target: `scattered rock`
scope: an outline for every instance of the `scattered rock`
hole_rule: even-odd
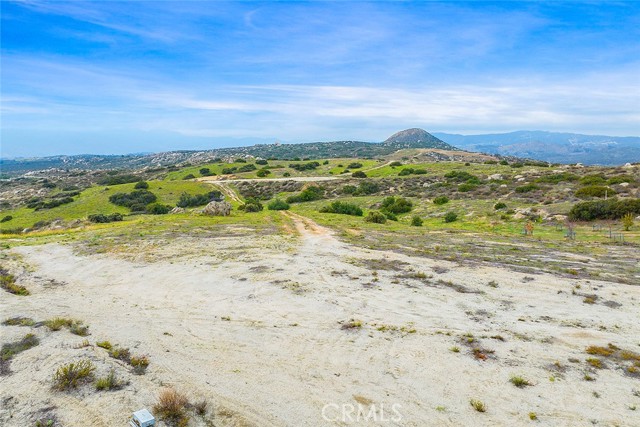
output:
[[[213,216],[229,216],[231,212],[232,206],[227,202],[223,202],[213,201],[208,204],[205,207],[202,211],[203,214]]]

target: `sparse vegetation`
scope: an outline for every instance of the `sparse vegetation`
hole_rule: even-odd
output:
[[[2,325],[9,326],[25,326],[27,327],[34,326],[35,322],[32,318],[18,316],[16,317],[8,318],[2,322]]]
[[[0,268],[0,287],[1,287],[8,292],[20,296],[27,296],[31,294],[26,287],[17,284],[14,276],[10,274],[4,269]]]
[[[486,412],[487,409],[485,404],[481,401],[476,399],[471,399],[470,402],[470,404],[473,408],[475,410],[482,413]]]
[[[521,376],[513,376],[510,378],[510,382],[515,386],[519,388],[523,388],[532,385],[528,380]]]
[[[186,425],[189,419],[187,412],[189,404],[189,400],[184,394],[180,393],[173,389],[165,389],[160,392],[156,403],[153,408],[156,415],[162,420],[172,424],[173,425]]]
[[[112,369],[107,376],[97,378],[94,383],[96,390],[101,391],[108,391],[121,389],[125,384],[124,382],[118,379],[115,373],[115,370]]]
[[[87,359],[83,359],[76,362],[72,362],[66,365],[59,367],[53,377],[54,388],[60,391],[62,391],[76,388],[83,383],[90,381],[93,377],[93,372],[95,371],[95,367],[91,361]]]

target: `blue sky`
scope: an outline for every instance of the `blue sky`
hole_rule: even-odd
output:
[[[640,2],[316,2],[92,1],[2,1],[1,93],[2,97],[2,157],[81,153],[119,153],[209,148],[275,141],[300,142],[353,139],[379,142],[395,131],[418,126],[432,132],[485,133],[530,129],[614,135],[640,135]]]

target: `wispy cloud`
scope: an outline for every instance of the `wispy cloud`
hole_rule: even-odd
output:
[[[28,1],[2,4],[2,108],[4,129],[23,129],[19,140],[3,137],[3,144],[25,144],[29,130],[128,131],[152,131],[204,136],[277,136],[285,140],[380,139],[403,127],[418,126],[434,131],[471,132],[507,131],[528,128],[614,134],[640,134],[640,62],[636,61],[640,52],[640,6],[626,4],[603,7],[586,4],[411,2],[402,3],[176,2],[60,2]]]

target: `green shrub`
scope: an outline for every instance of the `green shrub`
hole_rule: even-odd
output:
[[[460,192],[469,192],[474,190],[478,187],[477,186],[476,184],[468,183],[463,183],[458,185],[457,190]]]
[[[365,217],[365,221],[368,222],[382,224],[386,223],[387,219],[387,218],[383,213],[376,211],[370,211],[367,217]]]
[[[123,184],[137,182],[141,180],[141,178],[134,175],[130,175],[122,175],[108,176],[99,180],[96,182],[100,185],[110,186]]]
[[[520,376],[513,376],[510,378],[510,382],[514,385],[519,388],[523,388],[527,386],[532,386],[531,382]]]
[[[381,205],[380,210],[385,213],[400,214],[408,212],[413,208],[412,202],[402,197],[389,196],[384,199]]]
[[[640,199],[619,199],[613,199],[581,202],[574,205],[569,212],[569,217],[571,220],[584,221],[590,221],[600,219],[619,219],[629,213],[637,215],[640,214]]]
[[[260,159],[255,161],[255,163],[258,165],[267,165],[268,163],[268,161],[263,159]]]
[[[354,204],[345,202],[335,201],[330,204],[320,209],[320,212],[325,213],[329,213],[342,214],[356,216],[362,216],[363,212],[361,208]]]
[[[312,201],[321,199],[324,195],[324,188],[317,186],[307,186],[301,193],[297,195],[290,196],[286,199],[287,203],[295,203]]]
[[[346,167],[350,169],[355,169],[362,168],[363,166],[363,164],[358,162],[352,162]]]
[[[404,168],[397,174],[400,176],[406,176],[410,175],[414,173],[414,169],[412,168]]]
[[[283,175],[283,177],[289,177],[292,175],[288,172],[284,172]]]
[[[290,207],[289,203],[283,200],[276,198],[276,199],[270,202],[267,206],[268,210],[288,210]]]
[[[363,181],[358,185],[357,189],[354,194],[354,195],[358,196],[365,195],[369,195],[377,193],[380,189],[378,184],[374,182],[370,181]]]
[[[590,175],[587,175],[583,176],[580,180],[580,184],[587,186],[598,185],[605,184],[607,180],[603,174],[594,174]]]
[[[204,194],[190,195],[185,192],[182,193],[179,200],[176,204],[176,206],[184,208],[191,207],[202,206],[207,204],[212,201],[219,201],[223,200],[223,196],[221,192],[216,190]]]
[[[235,173],[238,169],[237,167],[230,167],[226,168],[223,168],[221,172],[224,175],[231,174]]]
[[[263,206],[261,202],[256,198],[252,197],[248,197],[243,205],[239,206],[238,209],[241,210],[245,211],[247,213],[255,212],[259,212],[263,210]]]
[[[233,161],[236,163],[246,163],[246,160],[242,158],[237,158]]]
[[[242,166],[237,169],[237,172],[240,173],[255,171],[258,168],[253,164],[247,164]]]
[[[450,212],[447,212],[444,217],[444,222],[447,223],[455,222],[458,218],[457,214],[454,212]]]
[[[460,183],[464,182],[470,184],[474,184],[478,185],[481,184],[480,179],[476,176],[469,173],[465,171],[452,171],[445,174],[444,177],[450,182],[460,182]]]
[[[108,352],[109,356],[115,359],[120,360],[127,362],[129,362],[130,358],[130,350],[127,348],[125,348],[117,346],[112,346]]]
[[[96,342],[96,346],[103,348],[107,350],[111,350],[113,348],[112,344],[108,341],[99,341],[101,342]]]
[[[543,176],[535,180],[536,182],[543,183],[557,184],[564,181],[570,182],[578,180],[580,178],[576,175],[568,172],[559,173]]]
[[[71,327],[71,326],[74,322],[74,320],[67,318],[58,317],[44,321],[44,325],[52,331],[58,331],[62,329],[64,327]]]
[[[389,164],[389,167],[390,165],[393,169],[393,167],[397,167],[402,166],[402,163],[398,161],[394,161]]]
[[[123,220],[123,215],[119,213],[108,214],[110,215],[100,214],[92,214],[88,216],[88,220],[91,222],[96,223],[107,223],[121,221]]]
[[[506,160],[502,160],[498,163],[501,165],[508,165],[508,161]]]
[[[411,221],[411,225],[419,227],[423,225],[423,220],[418,216],[413,216]]]
[[[289,164],[289,167],[300,172],[310,170],[314,170],[318,167],[320,166],[320,162],[314,161],[313,162],[294,164]]]
[[[149,188],[149,184],[147,182],[143,181],[140,181],[135,184],[134,189],[147,189]]]
[[[601,198],[607,196],[612,196],[618,194],[614,190],[608,187],[604,186],[591,185],[589,186],[583,187],[579,189],[575,192],[575,196],[579,198],[590,198],[594,197]]]
[[[255,174],[259,177],[265,177],[272,173],[271,172],[271,171],[267,169],[261,169]]]
[[[443,205],[449,202],[451,200],[446,196],[438,196],[433,199],[433,203],[437,205]]]
[[[156,215],[161,215],[166,214],[170,212],[171,208],[170,206],[159,203],[152,203],[148,205],[147,205],[145,209],[145,212],[149,214]]]
[[[520,193],[526,193],[538,190],[541,188],[535,184],[531,183],[530,183],[515,188],[515,192]]]
[[[635,182],[635,178],[630,175],[622,175],[618,176],[612,177],[607,180],[607,184],[609,185],[613,185],[623,183],[630,183],[630,184]]]
[[[212,174],[209,168],[204,167],[204,168],[199,169],[199,172],[201,176],[211,176]]]
[[[139,375],[143,375],[146,371],[149,365],[149,357],[146,355],[139,356],[132,356],[129,361],[129,363],[133,368],[134,374]]]
[[[92,379],[95,367],[91,361],[87,359],[84,359],[77,362],[73,362],[62,366],[56,371],[53,378],[54,388],[58,390],[66,390],[76,388],[82,383]]]
[[[507,205],[503,202],[499,202],[494,205],[494,209],[497,210],[503,209],[507,208]]]
[[[356,193],[358,187],[357,187],[353,185],[345,185],[342,189],[342,193],[345,194],[351,195]]]
[[[100,391],[107,390],[105,391],[116,390],[120,389],[126,384],[121,381],[116,377],[115,370],[112,369],[106,377],[101,377],[96,379],[95,383],[94,383],[96,390]]]
[[[118,193],[114,194],[109,197],[109,201],[115,205],[127,207],[131,208],[135,205],[140,205],[145,206],[151,203],[154,203],[157,199],[156,195],[147,190],[139,189],[140,190],[135,190],[130,193]]]
[[[367,178],[367,176],[365,172],[361,171],[357,171],[353,173],[352,172],[352,177],[355,178]]]
[[[3,217],[0,221],[0,223],[2,223],[7,222],[12,220],[14,218],[11,215],[7,215]]]
[[[195,175],[194,175],[190,173],[191,174],[188,174],[181,179],[186,180],[195,179]]]

